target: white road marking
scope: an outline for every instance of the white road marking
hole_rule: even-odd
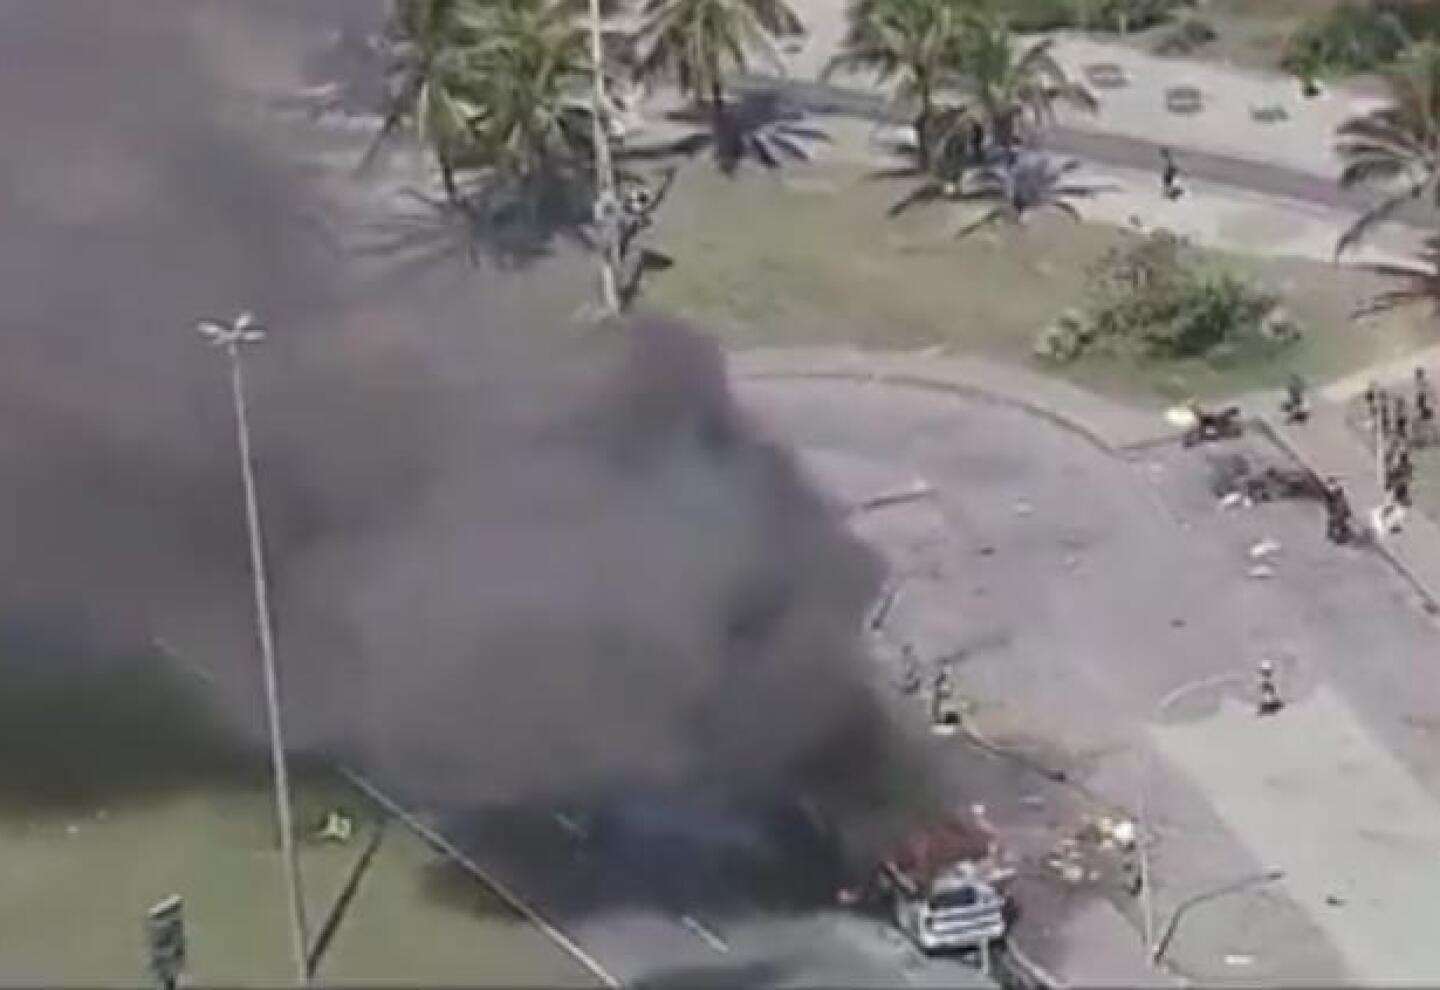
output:
[[[726,942],[689,914],[680,916],[679,920],[682,925],[710,946],[714,950],[721,953],[727,953],[731,950]]]
[[[1378,741],[1348,704],[1331,688],[1321,687],[1308,699],[1291,703],[1281,714],[1262,720],[1249,707],[1227,702],[1218,714],[1200,722],[1151,728],[1159,751],[1201,788],[1231,830],[1263,865],[1283,869],[1285,887],[1343,956],[1358,981],[1376,984],[1429,984],[1440,969],[1440,943],[1434,938],[1433,893],[1440,888],[1440,803],[1419,785],[1408,769]],[[1329,906],[1341,898],[1343,909]]]
[[[558,825],[574,838],[583,842],[588,840],[589,834],[587,830],[572,817],[562,812],[553,813],[553,818]]]

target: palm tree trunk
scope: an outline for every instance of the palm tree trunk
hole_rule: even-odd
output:
[[[928,73],[921,71],[916,71],[916,80],[919,102],[919,112],[915,122],[917,149],[917,164],[922,172],[929,173],[933,158],[932,151],[934,105]]]
[[[449,203],[453,205],[459,202],[460,197],[453,163],[448,152],[441,151],[437,153],[437,160],[440,171],[444,192]]]
[[[714,147],[720,163],[731,163],[734,159],[734,150],[731,145],[731,140],[725,116],[725,97],[723,84],[717,71],[711,77],[709,98]]]

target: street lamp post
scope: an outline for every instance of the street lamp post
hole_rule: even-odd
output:
[[[266,332],[247,311],[228,323],[203,320],[196,329],[225,352],[230,365],[231,389],[246,517],[256,630],[261,657],[276,817],[280,838],[285,883],[287,888],[292,946],[297,983],[304,984],[309,981],[308,937],[299,860],[294,838],[293,817],[282,719],[262,533],[251,446],[240,347],[262,341]]]
[[[599,254],[600,264],[599,269],[601,304],[606,316],[618,314],[620,307],[618,285],[618,245],[619,205],[609,144],[607,98],[605,90],[604,53],[600,0],[589,0],[589,28],[592,63],[592,137],[594,145],[596,189],[594,214],[600,237]]]

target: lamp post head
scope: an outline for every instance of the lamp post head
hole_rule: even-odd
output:
[[[242,344],[257,343],[265,339],[266,330],[250,311],[244,311],[228,323],[222,320],[204,319],[197,324],[197,331],[217,346],[235,350]]]

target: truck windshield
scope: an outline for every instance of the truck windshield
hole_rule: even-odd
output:
[[[975,906],[979,901],[978,891],[972,886],[967,885],[935,892],[930,899],[930,905],[932,910],[940,911]]]

